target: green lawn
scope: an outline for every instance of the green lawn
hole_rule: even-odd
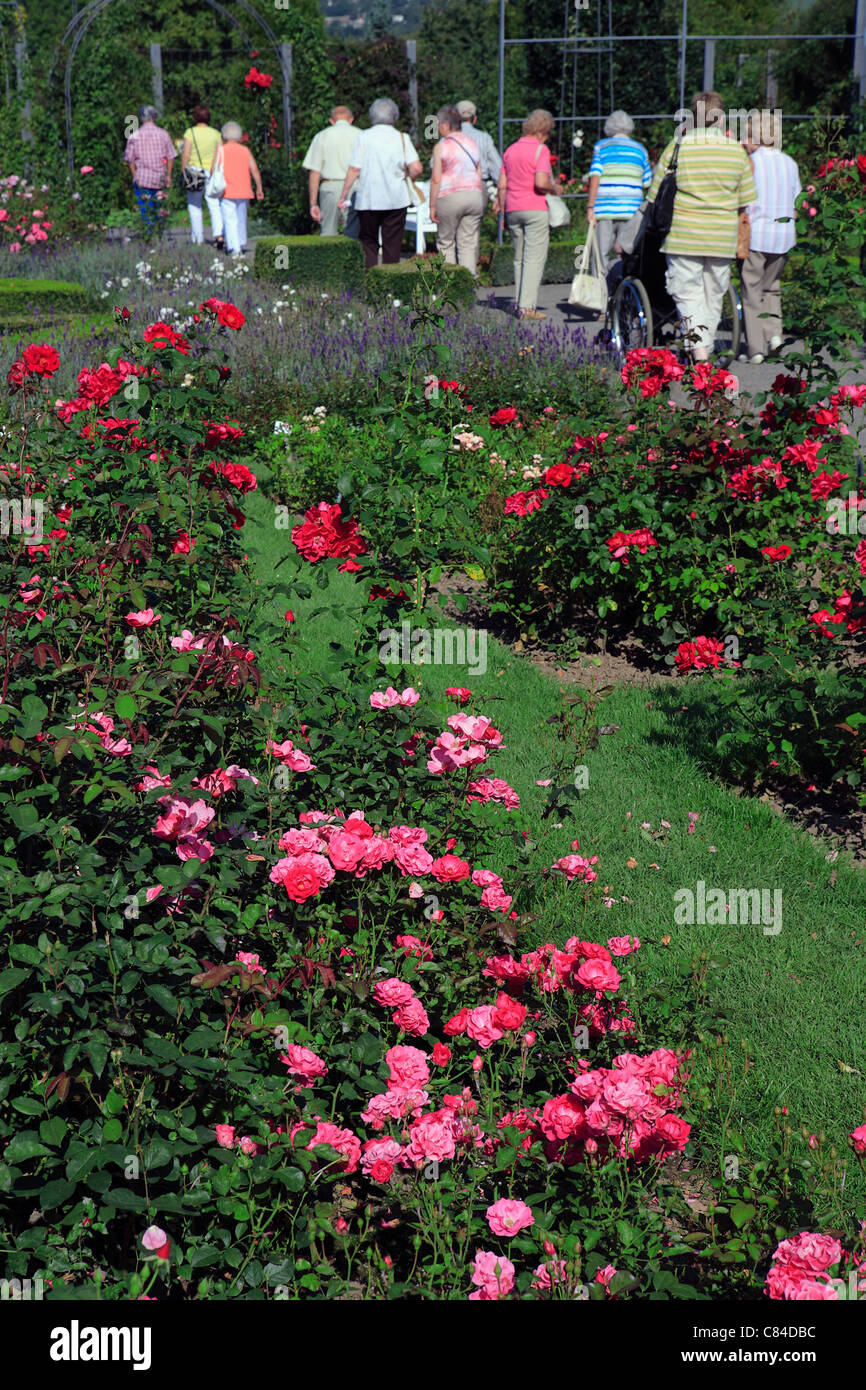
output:
[[[486,675],[472,675],[457,667],[425,667],[414,683],[435,698],[449,685],[469,685],[505,735],[506,748],[495,760],[495,772],[516,787],[536,845],[528,862],[539,870],[566,852],[577,837],[582,853],[598,855],[599,884],[609,885],[614,905],[585,907],[582,892],[558,879],[546,880],[532,936],[561,941],[575,932],[596,938],[634,933],[644,945],[636,959],[638,1004],[652,990],[666,997],[673,1015],[698,989],[682,983],[681,970],[703,957],[719,963],[710,973],[711,1006],[727,1017],[729,1071],[722,1075],[715,1062],[720,1052],[712,1045],[696,1048],[693,1086],[708,1087],[718,1100],[702,1119],[703,1138],[722,1154],[728,1152],[725,1125],[740,1132],[746,1154],[760,1158],[775,1133],[774,1107],[786,1106],[801,1152],[800,1127],[828,1137],[848,1166],[845,1200],[866,1194],[862,1173],[846,1155],[846,1135],[864,1120],[866,1037],[866,873],[841,858],[828,863],[827,850],[756,800],[739,796],[709,778],[690,751],[687,731],[661,712],[651,690],[619,688],[599,706],[599,724],[620,726],[574,764],[586,763],[589,783],[561,828],[541,817],[547,792],[536,781],[549,775],[551,731],[546,721],[562,709],[558,685],[527,661],[489,639]],[[702,880],[711,888],[782,890],[782,929],[766,934],[762,925],[676,925],[674,893]],[[327,670],[330,640],[351,641],[351,622],[319,618],[305,628],[305,615],[323,604],[357,602],[352,576],[339,576],[307,602],[291,599],[300,661]],[[292,544],[287,530],[276,530],[265,488],[245,499],[250,520],[244,535],[261,587],[261,604],[282,616],[287,603],[272,593],[281,573],[274,565]],[[639,1049],[664,1042],[655,1032]],[[689,811],[699,816],[689,834]]]

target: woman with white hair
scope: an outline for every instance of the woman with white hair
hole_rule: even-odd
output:
[[[373,102],[369,110],[370,128],[358,133],[339,203],[340,208],[348,207],[348,193],[357,179],[357,187],[354,203],[359,222],[359,239],[364,250],[366,269],[377,265],[381,230],[382,264],[393,264],[399,262],[409,196],[409,181],[421,177],[422,165],[411,139],[395,129],[399,114],[398,106],[389,98],[380,98]]]
[[[242,256],[247,234],[247,216],[248,204],[253,195],[254,183],[256,200],[263,200],[263,191],[261,177],[257,164],[249,148],[242,143],[243,129],[238,123],[230,121],[223,125],[221,132],[223,143],[214,160],[214,167],[221,163],[225,180],[225,186],[221,206],[223,216],[226,254],[236,257]]]
[[[589,174],[587,222],[595,226],[600,265],[599,273],[604,274],[622,224],[627,223],[637,211],[652,180],[652,171],[648,153],[643,144],[631,138],[634,125],[632,118],[625,111],[616,110],[605,120],[605,138],[595,144]]]

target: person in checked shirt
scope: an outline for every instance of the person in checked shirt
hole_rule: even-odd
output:
[[[158,226],[157,198],[159,193],[169,187],[173,162],[178,154],[167,131],[155,124],[157,112],[153,106],[145,105],[139,109],[139,128],[127,140],[124,161],[130,165],[134,190],[146,235],[151,236]]]

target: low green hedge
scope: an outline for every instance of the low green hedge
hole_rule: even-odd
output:
[[[45,316],[60,317],[76,313],[88,308],[90,304],[89,295],[83,286],[75,282],[53,281],[22,278],[0,278],[0,327],[14,327],[26,325]]]
[[[584,245],[582,241],[551,241],[548,252],[542,283],[549,284],[559,284],[570,283],[575,272],[575,254],[578,247]],[[513,246],[507,241],[494,251],[489,273],[492,285],[507,285],[513,283],[514,275],[514,263]]]
[[[406,278],[417,273],[418,261],[410,260],[390,265],[381,265],[370,268],[366,276],[366,293],[368,303],[372,306],[391,304],[395,298],[406,303],[412,289]],[[460,308],[470,307],[476,303],[476,286],[474,278],[466,267],[455,265],[445,266],[449,279],[449,288]]]
[[[364,254],[358,240],[341,235],[326,237],[315,235],[261,237],[257,240],[253,268],[256,277],[282,283],[289,281],[296,287],[313,286],[324,289],[361,291],[364,287]]]

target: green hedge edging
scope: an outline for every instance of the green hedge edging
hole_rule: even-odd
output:
[[[75,282],[54,281],[20,278],[0,278],[0,326],[16,326],[29,323],[43,315],[66,315],[87,309],[90,305],[90,297],[83,286]]]
[[[345,236],[325,237],[318,235],[260,237],[256,244],[253,268],[255,277],[281,283],[291,281],[294,287],[311,286],[334,290],[362,291],[364,287],[364,255],[359,241]]]
[[[407,277],[417,274],[419,262],[411,260],[389,265],[376,266],[367,271],[366,282],[367,301],[372,306],[389,306],[395,298],[405,303],[411,293],[411,286],[407,284]],[[466,267],[448,264],[445,268],[449,281],[449,288],[460,309],[474,306],[476,299],[476,283],[471,273]]]
[[[551,241],[542,282],[546,284],[562,284],[571,282],[575,272],[575,251],[584,244],[583,240],[566,242]],[[513,247],[505,242],[501,247],[497,247],[494,253],[490,269],[491,283],[495,285],[507,285],[513,283],[514,271]]]

